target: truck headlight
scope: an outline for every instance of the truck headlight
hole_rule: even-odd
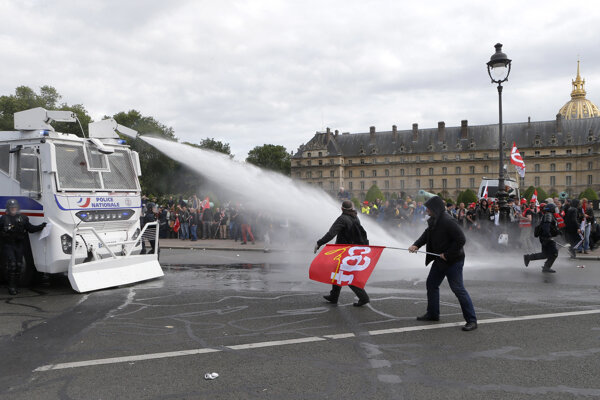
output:
[[[65,254],[71,254],[72,252],[72,238],[71,236],[67,234],[63,234],[60,238],[61,239],[61,243],[62,249]]]

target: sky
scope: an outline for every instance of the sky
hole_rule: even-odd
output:
[[[554,119],[560,107],[568,101],[579,58],[588,99],[600,105],[600,57],[597,41],[600,36],[600,7],[574,7],[563,1],[513,1],[493,2],[471,1],[321,1],[267,0],[237,1],[134,0],[70,1],[0,0],[0,95],[13,94],[16,87],[24,85],[37,90],[44,85],[54,86],[68,104],[83,104],[94,119],[133,108],[173,128],[180,141],[199,142],[208,136],[229,144],[237,159],[244,159],[251,148],[265,144],[283,145],[291,152],[327,127],[350,133],[368,132],[371,125],[382,131],[411,129],[413,122],[424,128],[437,127],[438,120],[457,127],[464,118],[472,125],[498,123],[498,94],[487,74],[486,66],[497,42],[504,44],[503,51],[513,60],[511,74],[503,89],[503,110],[505,123]]]

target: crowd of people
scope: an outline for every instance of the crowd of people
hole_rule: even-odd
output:
[[[493,246],[509,244],[513,247],[529,250],[535,247],[534,229],[540,222],[544,212],[551,212],[565,241],[570,244],[569,250],[574,258],[576,252],[587,254],[591,249],[600,245],[600,227],[595,219],[592,204],[586,199],[569,199],[549,198],[540,203],[536,200],[517,199],[513,198],[508,199],[509,210],[507,224],[502,225],[499,203],[483,198],[467,205],[463,203],[456,205],[450,202],[446,204],[447,212],[456,219],[467,235],[472,237],[475,242]],[[420,230],[426,220],[426,209],[423,202],[405,199],[383,201],[379,199],[373,202],[364,201],[360,206],[360,212],[364,217],[371,218],[387,227],[411,231]],[[501,233],[508,233],[503,239]]]
[[[146,195],[142,197],[143,209],[149,208],[158,222],[159,232],[159,238],[166,239],[176,239],[193,241],[215,239],[240,241],[242,245],[255,244],[257,238],[263,239],[265,234],[272,225],[270,218],[267,213],[255,213],[245,209],[242,205],[229,203],[219,207],[215,207],[208,197],[202,200],[195,194],[188,199],[184,199],[182,195],[176,200],[171,196],[159,203],[156,198],[147,199]]]

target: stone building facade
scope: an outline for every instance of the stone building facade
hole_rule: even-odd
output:
[[[291,178],[321,187],[334,195],[342,186],[354,196],[362,200],[371,186],[375,183],[388,198],[394,193],[415,196],[420,189],[454,198],[468,187],[476,192],[483,177],[497,179],[499,168],[498,124],[470,126],[464,119],[459,126],[446,127],[445,122],[439,122],[437,128],[422,129],[415,123],[410,130],[398,130],[396,126],[386,131],[377,131],[375,127],[364,133],[342,133],[335,131],[316,132],[309,142],[300,146],[292,158]],[[597,107],[586,99],[578,64],[577,77],[573,82],[572,100],[562,107],[555,120],[504,124],[504,160],[511,179],[519,179],[522,191],[529,186],[541,187],[549,193],[566,191],[569,195],[576,195],[589,187],[600,191],[600,118]],[[509,160],[512,143],[515,142],[526,164],[527,170],[524,179],[519,178]]]

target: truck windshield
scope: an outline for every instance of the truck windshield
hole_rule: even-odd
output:
[[[84,147],[79,145],[55,144],[56,154],[57,173],[58,185],[61,190],[107,190],[111,191],[118,190],[138,191],[137,177],[131,160],[130,153],[126,150],[116,149],[113,153],[108,155],[108,161],[109,171],[89,171],[84,153]]]

